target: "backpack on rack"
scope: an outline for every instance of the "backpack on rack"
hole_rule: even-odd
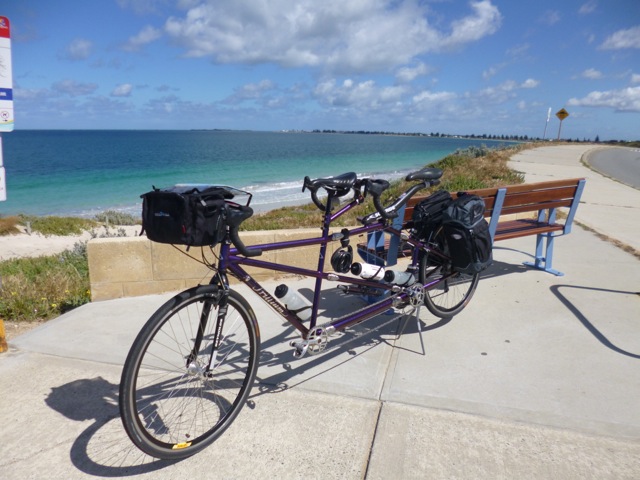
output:
[[[430,233],[436,229],[441,223],[443,219],[443,213],[453,201],[449,192],[445,190],[439,190],[417,204],[414,208],[412,215],[412,225],[417,233],[417,238],[424,240],[429,238]]]
[[[154,242],[192,246],[214,246],[224,239],[226,227],[226,214],[225,191],[217,187],[174,186],[166,189],[155,189],[140,196],[143,200],[142,215],[142,230],[141,234],[146,232],[147,237]]]
[[[492,262],[492,241],[488,224],[484,217],[485,205],[483,199],[475,195],[462,194],[451,203],[444,212],[442,223],[454,270],[461,273],[470,274],[478,273],[487,268]]]

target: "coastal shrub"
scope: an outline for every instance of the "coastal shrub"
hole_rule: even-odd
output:
[[[9,235],[20,233],[18,226],[20,222],[19,218],[15,216],[4,217],[0,216],[0,236]]]
[[[123,212],[112,210],[108,210],[95,215],[94,219],[98,222],[103,223],[108,225],[127,226],[131,226],[141,224],[141,220],[140,216],[136,216]]]
[[[57,255],[45,256],[34,258],[20,258],[0,262],[0,318],[23,321],[32,321],[42,319],[49,319],[90,301],[90,290],[88,266],[86,255],[86,242],[79,242],[74,248]]]
[[[98,225],[95,221],[89,219],[76,217],[42,216],[20,215],[20,220],[22,224],[26,226],[29,221],[31,231],[39,233],[46,236],[51,235],[78,235]]]

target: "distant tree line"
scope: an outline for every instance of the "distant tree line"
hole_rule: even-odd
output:
[[[387,135],[410,136],[426,137],[447,138],[462,138],[503,141],[517,141],[521,142],[536,141],[542,141],[543,139],[539,137],[530,137],[527,135],[503,135],[481,134],[450,134],[437,132],[425,133],[421,132],[407,133],[384,131],[370,131],[366,130],[350,131],[326,129],[322,130],[316,128],[312,133],[349,134],[374,135]],[[569,138],[562,139],[560,141],[581,143],[584,142],[590,142],[601,143],[600,137],[596,136],[594,140],[585,138],[581,139],[577,138],[573,139]],[[602,143],[615,144],[622,144],[632,146],[638,146],[639,141],[629,142],[622,140],[610,140]],[[555,140],[554,138],[544,139],[550,141]]]

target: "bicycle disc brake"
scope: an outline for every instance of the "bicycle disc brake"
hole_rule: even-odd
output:
[[[307,339],[303,339],[290,342],[290,346],[294,347],[294,357],[301,358],[308,353],[310,355],[316,355],[324,351],[328,343],[328,338],[329,334],[325,328],[317,327],[310,331]]]

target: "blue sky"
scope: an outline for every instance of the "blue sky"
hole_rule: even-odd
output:
[[[263,130],[304,129],[373,130],[432,133],[543,135],[549,107],[553,110],[545,136],[556,138],[560,121],[553,114],[563,107],[571,114],[562,124],[563,138],[640,139],[640,0],[480,0],[320,0],[23,0],[2,2],[0,13],[11,21],[15,129],[194,129],[207,128]]]

